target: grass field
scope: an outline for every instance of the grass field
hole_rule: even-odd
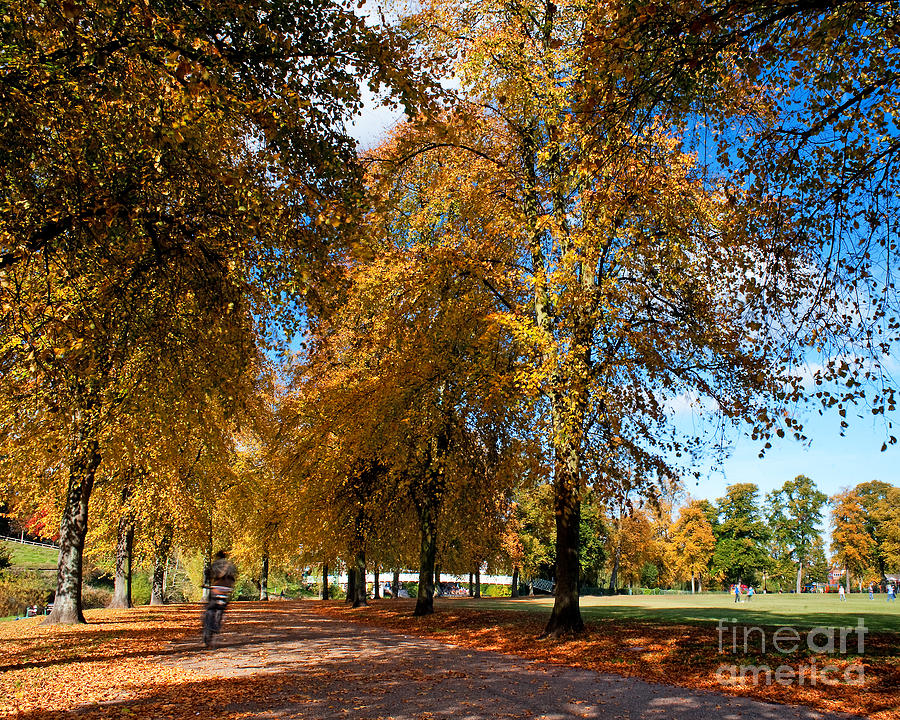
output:
[[[582,615],[586,621],[624,619],[657,622],[697,624],[716,623],[720,620],[744,624],[772,626],[793,626],[798,628],[856,626],[858,618],[863,618],[870,631],[900,633],[900,602],[887,603],[885,594],[876,594],[873,601],[865,594],[853,594],[842,604],[836,594],[758,594],[749,602],[734,603],[733,596],[722,593],[710,594],[610,596],[606,597],[586,596],[581,598]],[[435,605],[449,603],[466,607],[496,610],[519,610],[549,615],[553,602],[551,597],[530,597],[517,599],[484,598],[479,600],[461,599],[437,599]]]
[[[53,549],[29,545],[5,540],[0,542],[0,546],[9,551],[11,555],[13,568],[32,569],[56,569],[59,552]]]

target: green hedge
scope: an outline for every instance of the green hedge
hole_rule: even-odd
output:
[[[148,575],[141,573],[134,573],[132,576],[132,603],[136,606],[145,605],[149,604],[151,597],[151,581]]]

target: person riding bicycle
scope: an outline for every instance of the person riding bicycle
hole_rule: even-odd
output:
[[[209,597],[203,619],[203,640],[205,645],[210,646],[214,635],[220,632],[222,619],[235,583],[237,572],[235,565],[229,560],[227,554],[223,551],[219,551],[209,569],[209,579],[208,583]]]

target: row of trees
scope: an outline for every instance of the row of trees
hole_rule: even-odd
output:
[[[237,524],[236,546],[266,543],[265,558],[301,545],[318,562],[349,561],[359,580],[366,562],[421,568],[416,613],[431,612],[435,562],[475,568],[504,544],[510,557],[519,550],[506,528],[514,498],[550,493],[557,597],[547,634],[578,632],[582,525],[591,518],[589,491],[610,506],[659,505],[704,450],[703,437],[674,421],[673,405],[687,398],[724,426],[738,426],[767,448],[775,437],[804,437],[797,404],[808,397],[841,413],[862,402],[877,416],[895,410],[894,392],[883,366],[899,327],[892,274],[897,171],[896,15],[892,2],[788,3],[687,1],[665,4],[429,0],[391,29],[364,21],[340,3],[321,0],[126,3],[20,2],[0,22],[8,71],[2,77],[0,275],[0,464],[13,507],[46,506],[62,530],[54,621],[78,622],[82,556],[87,531],[116,533],[126,559],[130,527],[162,555],[181,536],[208,554],[226,528]],[[360,105],[360,80],[405,102],[410,119],[363,159],[357,156],[343,124]],[[289,340],[302,350],[284,364],[272,359]],[[97,519],[87,522],[94,486],[103,497]],[[438,79],[452,76],[457,90],[440,90]],[[896,441],[885,418],[885,448]],[[810,382],[804,366],[820,359]]]
[[[412,55],[403,52],[402,38],[368,24],[339,3],[316,0],[282,0],[242,3],[125,2],[19,2],[5,9],[0,34],[5,69],[0,84],[2,168],[0,172],[0,332],[0,449],[5,487],[14,503],[64,500],[60,526],[61,554],[53,621],[81,621],[79,596],[90,501],[97,477],[118,479],[109,495],[149,505],[175,481],[192,484],[195,464],[222,454],[220,438],[230,436],[251,392],[260,357],[275,333],[296,326],[313,276],[325,272],[331,226],[314,221],[326,207],[360,196],[359,167],[343,124],[361,104],[360,81],[389,88],[404,100],[414,100]]]
[[[584,586],[606,585],[611,593],[623,586],[671,587],[686,583],[693,591],[705,585],[727,587],[735,583],[799,591],[810,582],[829,583],[832,568],[845,571],[844,580],[849,590],[851,576],[859,586],[884,582],[886,574],[899,570],[900,488],[878,481],[867,482],[829,498],[808,478],[801,475],[761,498],[757,485],[750,483],[733,484],[715,504],[705,500],[689,500],[675,511],[665,502],[653,507],[621,506],[592,502],[587,505],[590,522],[582,525],[581,551]],[[529,550],[524,566],[528,571],[551,576],[553,568],[551,539],[534,532],[534,506],[528,506]],[[823,531],[827,506],[830,506],[831,546],[826,548]]]
[[[313,331],[308,367],[340,368],[342,390],[353,393],[335,433],[384,466],[393,497],[410,496],[422,539],[419,612],[426,612],[441,498],[460,480],[458,460],[506,450],[550,481],[554,522],[556,599],[546,632],[555,635],[581,630],[578,596],[583,499],[591,486],[606,500],[633,494],[654,502],[693,467],[703,442],[673,421],[672,404],[688,396],[726,424],[741,425],[766,448],[775,437],[803,437],[796,402],[810,394],[842,413],[869,390],[855,378],[878,371],[894,330],[882,321],[894,317],[886,277],[867,270],[862,284],[855,268],[884,237],[880,220],[863,228],[862,217],[894,200],[835,164],[866,148],[866,163],[891,148],[887,126],[877,140],[856,109],[894,82],[877,68],[864,78],[832,65],[834,56],[848,59],[880,34],[880,19],[870,6],[769,8],[758,5],[643,7],[562,2],[449,2],[433,0],[405,21],[421,47],[445,60],[445,74],[457,77],[462,88],[453,106],[435,118],[404,124],[368,156],[373,207],[364,219],[333,314]],[[892,393],[879,388],[872,400],[876,414],[894,407]],[[802,369],[819,352],[828,356],[810,384]],[[828,107],[827,94],[838,87],[855,102]],[[811,98],[800,109],[791,91]],[[838,142],[832,122],[847,123]],[[689,46],[673,45],[672,38],[690,36]],[[522,443],[519,451],[497,429]]]

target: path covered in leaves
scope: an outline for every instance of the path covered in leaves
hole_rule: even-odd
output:
[[[651,683],[642,680],[531,661],[499,653],[457,647],[432,639],[407,636],[300,609],[280,615],[277,622],[258,621],[246,615],[231,618],[231,630],[216,650],[207,654],[189,653],[171,660],[179,666],[223,678],[274,676],[286,679],[282,692],[261,702],[237,703],[228,710],[255,710],[267,717],[302,718],[391,718],[398,720],[425,718],[464,718],[468,720],[495,718],[657,718],[694,720],[704,718],[734,719],[847,717],[761,703],[751,700]]]
[[[78,717],[97,718],[332,718],[411,720],[445,718],[542,718],[560,720],[585,717],[744,720],[776,718],[827,718],[848,717],[755,701],[530,660],[512,655],[457,646],[437,639],[398,634],[384,628],[352,622],[344,615],[322,615],[313,603],[239,603],[230,608],[219,647],[209,650],[200,647],[198,633],[199,608],[190,606],[134,611],[94,611],[91,625],[74,628],[40,628],[33,620],[7,624],[0,632],[0,714],[21,719],[44,720]]]

